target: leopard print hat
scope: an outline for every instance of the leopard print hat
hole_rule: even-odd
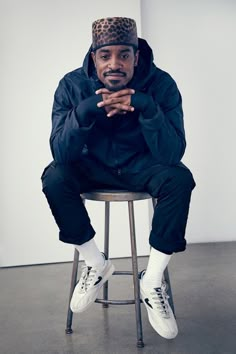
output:
[[[138,48],[138,39],[137,32],[136,23],[133,19],[122,17],[109,17],[107,18],[99,19],[92,23],[92,49],[95,50],[101,47],[109,45],[131,45]]]

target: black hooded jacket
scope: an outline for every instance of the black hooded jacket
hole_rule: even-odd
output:
[[[131,103],[136,111],[108,118],[104,109],[95,107],[97,103],[102,100],[102,95],[96,95],[95,91],[104,85],[98,80],[91,56],[91,47],[87,54],[82,67],[67,74],[60,82],[55,94],[52,115],[52,132],[50,138],[50,145],[54,160],[59,163],[80,163],[89,164],[98,163],[110,168],[125,172],[138,172],[146,167],[158,164],[167,165],[179,164],[186,147],[183,121],[182,100],[176,84],[170,75],[155,66],[151,49],[145,40],[139,38],[139,48],[140,52],[138,65],[135,69],[134,76],[128,86],[134,89],[136,94],[132,95]],[[151,102],[145,109],[141,106],[147,96]]]

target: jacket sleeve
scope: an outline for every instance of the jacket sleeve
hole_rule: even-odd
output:
[[[52,112],[52,130],[50,138],[50,146],[54,160],[59,163],[69,163],[77,161],[81,155],[89,135],[95,123],[96,108],[96,104],[102,98],[95,95],[90,97],[82,101],[75,107],[71,101],[70,95],[63,79],[62,79],[59,84],[54,96],[54,100]]]
[[[142,132],[146,142],[154,158],[156,158],[161,164],[168,165],[173,165],[179,163],[184,154],[186,145],[183,117],[182,102],[181,96],[175,82],[173,82],[165,93],[161,103],[156,103],[152,100],[153,107],[150,103],[147,108],[141,111],[139,120],[141,125]]]

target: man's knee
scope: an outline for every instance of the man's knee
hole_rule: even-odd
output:
[[[192,174],[190,170],[184,167],[176,167],[173,171],[173,179],[178,186],[186,190],[192,190],[195,186],[195,182]]]
[[[63,170],[57,166],[54,162],[51,162],[44,170],[41,177],[43,187],[43,191],[46,187],[49,187],[53,186],[57,184],[63,180]]]
[[[175,166],[177,167],[172,167],[168,170],[165,181],[164,182],[161,186],[159,192],[164,195],[168,194],[172,194],[176,196],[185,195],[190,195],[192,191],[195,186],[195,182],[193,178],[192,174],[189,169],[183,167]]]

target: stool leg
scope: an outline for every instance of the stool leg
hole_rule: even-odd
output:
[[[141,347],[140,348],[144,346],[143,339],[142,329],[141,312],[140,295],[140,291],[138,275],[137,251],[136,246],[135,225],[134,218],[134,214],[133,201],[128,201],[129,216],[130,230],[131,249],[132,257],[133,278],[134,288],[135,308],[136,318],[137,340],[137,347]]]
[[[172,310],[175,317],[176,317],[175,312],[174,304],[173,299],[171,286],[171,282],[170,281],[168,268],[167,266],[164,272],[164,278],[167,283],[167,293],[169,296],[169,300],[170,306]]]
[[[72,273],[71,282],[70,292],[69,299],[68,309],[67,316],[66,328],[65,330],[66,334],[70,334],[74,332],[73,331],[71,327],[72,325],[73,313],[70,308],[70,303],[74,289],[76,284],[77,278],[78,269],[79,253],[77,249],[75,249],[74,252],[74,257]]]
[[[106,201],[105,202],[105,222],[104,241],[104,252],[107,257],[108,259],[109,257],[109,233],[110,215],[110,202]],[[104,300],[108,300],[108,280],[103,286],[103,298]],[[110,306],[107,304],[103,304],[103,308],[107,308]]]

